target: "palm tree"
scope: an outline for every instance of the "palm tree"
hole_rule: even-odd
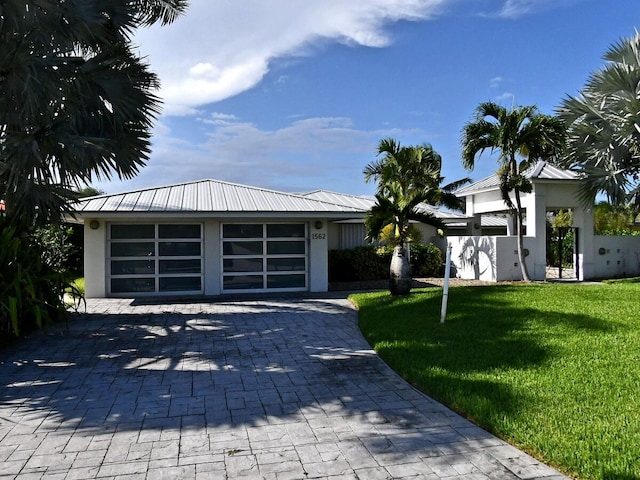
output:
[[[394,247],[390,267],[390,290],[392,295],[404,295],[409,293],[411,285],[409,252],[406,244],[410,234],[410,221],[418,221],[444,229],[444,224],[429,211],[419,207],[424,203],[436,206],[443,206],[453,209],[462,209],[463,205],[461,200],[452,193],[470,179],[465,179],[440,187],[444,179],[441,175],[441,157],[427,144],[403,147],[393,139],[388,138],[380,141],[378,148],[378,159],[367,165],[364,170],[365,180],[369,182],[374,179],[377,183],[376,196],[377,202],[367,214],[366,223],[369,241],[378,239],[386,225],[391,225],[393,230]]]
[[[131,47],[131,38],[137,27],[171,22],[187,8],[187,0],[114,0],[103,2],[84,2],[81,9],[76,2],[41,0],[7,0],[0,3],[0,157],[0,199],[6,202],[7,220],[29,227],[59,221],[64,212],[69,213],[69,201],[75,198],[74,191],[93,180],[112,177],[132,178],[146,162],[150,152],[150,132],[153,120],[160,113],[160,100],[153,92],[158,86],[158,79]]]
[[[640,184],[638,180],[640,173],[640,98],[637,93],[640,88],[640,33],[636,32],[635,36],[621,40],[610,47],[603,57],[607,64],[600,70],[591,74],[582,92],[577,97],[567,96],[558,109],[558,114],[567,124],[567,150],[561,161],[561,165],[583,173],[584,179],[580,186],[582,199],[586,205],[593,205],[597,193],[604,193],[611,204],[620,205],[635,204],[636,213],[640,207]]]
[[[561,120],[555,117],[540,114],[535,106],[516,107],[509,110],[493,102],[480,103],[475,112],[474,119],[465,126],[462,133],[462,156],[463,164],[469,171],[474,168],[476,157],[486,150],[500,152],[498,158],[501,196],[507,207],[516,218],[517,231],[518,256],[524,282],[530,280],[526,265],[523,244],[523,211],[521,201],[521,193],[530,193],[532,189],[531,183],[523,174],[524,170],[538,159],[549,160],[561,153],[564,143],[564,125]],[[511,193],[515,196],[512,200]]]

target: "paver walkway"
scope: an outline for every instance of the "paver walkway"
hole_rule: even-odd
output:
[[[73,318],[67,334],[41,333],[0,354],[0,479],[173,479],[177,478],[328,479],[560,479],[564,476],[492,436],[411,387],[388,368],[369,347],[357,328],[357,314],[345,298],[293,298],[191,303],[146,304],[129,300],[88,300],[88,313]]]

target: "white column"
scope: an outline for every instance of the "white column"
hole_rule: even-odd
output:
[[[536,183],[533,187],[533,192],[526,195],[526,225],[527,237],[533,237],[533,242],[529,243],[534,247],[529,251],[533,258],[533,271],[529,272],[533,280],[544,280],[546,276],[546,195],[546,185]]]
[[[84,261],[85,295],[86,298],[101,298],[107,296],[106,279],[107,244],[106,240],[107,230],[105,220],[88,219],[84,219]]]
[[[308,254],[309,270],[309,290],[312,292],[324,292],[328,291],[328,231],[326,218],[319,220],[312,220],[309,224],[309,250]]]
[[[220,295],[221,291],[222,261],[222,256],[220,250],[220,224],[218,221],[207,219],[204,223],[203,229],[204,239],[204,295]]]
[[[481,221],[481,214],[476,214],[467,220],[467,235],[472,236],[479,236],[482,234]]]
[[[593,256],[596,254],[594,244],[594,226],[593,211],[591,208],[575,207],[573,214],[573,219],[574,225],[578,230],[578,240],[577,244],[578,250],[578,258],[574,258],[574,264],[578,269],[577,279],[582,281],[593,277],[595,269]]]
[[[517,234],[516,219],[515,215],[507,214],[506,218],[507,224],[507,236],[516,236]]]

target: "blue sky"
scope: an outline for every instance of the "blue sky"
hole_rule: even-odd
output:
[[[640,2],[630,0],[191,0],[190,11],[172,25],[141,30],[134,40],[162,81],[163,115],[155,122],[152,158],[138,176],[128,181],[94,182],[94,186],[110,193],[208,178],[291,192],[324,189],[353,194],[372,194],[375,185],[364,183],[362,169],[375,158],[378,140],[391,136],[406,145],[428,142],[443,156],[443,172],[448,182],[470,175],[475,181],[495,172],[496,161],[486,155],[479,159],[473,172],[463,170],[460,159],[460,132],[478,104],[489,99],[505,105],[537,105],[543,113],[551,114],[564,96],[578,94],[590,73],[603,65],[602,56],[611,44],[640,28]]]

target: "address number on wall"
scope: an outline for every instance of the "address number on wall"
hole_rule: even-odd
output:
[[[326,239],[326,234],[324,233],[312,233],[311,236],[312,240],[322,240]]]

